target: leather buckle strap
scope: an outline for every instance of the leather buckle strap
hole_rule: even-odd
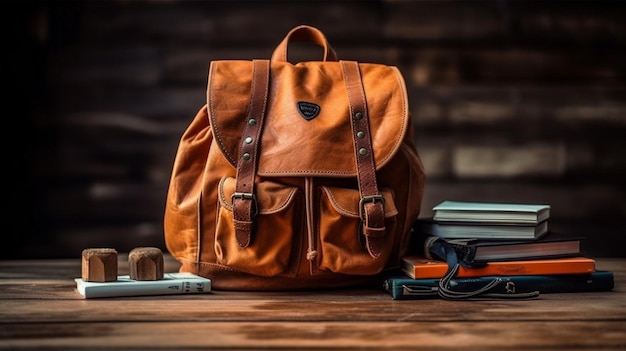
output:
[[[253,205],[251,214],[254,218],[258,212],[258,205],[256,197],[257,196],[253,193],[248,193],[236,192],[232,194],[231,199],[231,203],[234,205],[236,199],[251,200]]]
[[[233,217],[236,240],[243,249],[251,244],[253,229],[253,218],[259,211],[254,191],[254,185],[257,169],[259,154],[259,148],[265,114],[269,88],[270,64],[269,60],[254,60],[253,77],[252,76],[250,102],[242,134],[237,166],[236,185],[235,192],[231,198],[233,206]]]
[[[371,257],[378,258],[382,253],[385,231],[385,218],[384,201],[380,201],[381,196],[378,190],[374,155],[373,151],[366,98],[358,62],[352,61],[340,61],[341,63],[350,106],[350,116],[356,163],[358,184],[361,197],[359,208],[367,249]]]
[[[364,220],[365,222],[364,212],[365,214],[365,204],[369,203],[380,202],[384,205],[385,204],[385,200],[383,196],[384,195],[371,195],[367,196],[364,196],[360,199],[359,204],[359,216],[363,222]]]

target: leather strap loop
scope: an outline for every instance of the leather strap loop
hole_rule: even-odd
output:
[[[448,265],[448,269],[444,276],[438,281],[438,293],[440,297],[450,300],[457,300],[479,298],[492,298],[503,299],[516,298],[527,299],[539,296],[540,291],[515,292],[515,289],[512,290],[506,289],[506,293],[493,292],[504,282],[500,277],[493,280],[478,289],[471,291],[466,291],[462,289],[458,289],[460,285],[452,286],[451,281],[456,277],[462,262],[459,261],[458,255],[453,246],[442,239],[437,239],[425,245],[424,249],[429,256],[446,261]]]
[[[271,58],[272,61],[287,62],[288,54],[288,45],[292,42],[311,42],[320,46],[324,49],[323,61],[337,61],[337,56],[335,51],[328,42],[324,34],[318,29],[314,27],[306,25],[301,25],[292,29],[279,44],[274,51]]]
[[[360,203],[361,219],[363,223],[363,233],[366,239],[366,246],[369,253],[374,259],[381,255],[384,241],[385,225],[385,219],[384,200],[378,191],[375,163],[373,153],[366,98],[361,78],[359,64],[354,61],[340,61],[347,90],[350,106],[350,116],[357,169],[357,176],[361,199]]]
[[[232,199],[234,223],[236,240],[240,246],[245,248],[250,244],[253,230],[253,218],[256,214],[258,209],[254,192],[254,184],[257,168],[259,153],[259,146],[266,109],[269,86],[270,64],[269,60],[254,60],[253,74],[250,103],[243,131],[237,164],[236,189]]]

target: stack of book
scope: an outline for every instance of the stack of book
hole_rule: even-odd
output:
[[[613,272],[596,269],[595,260],[583,254],[581,246],[582,238],[551,231],[548,226],[550,215],[550,205],[537,204],[469,202],[445,201],[433,208],[433,219],[416,221],[414,229],[415,243],[420,246],[415,252],[403,258],[402,274],[386,278],[384,288],[391,294],[393,299],[411,299],[437,296],[438,283],[448,270],[448,262],[429,256],[429,245],[436,240],[444,240],[453,248],[462,264],[450,285],[467,289],[478,288],[496,279],[506,282],[502,286],[503,292],[534,291],[541,293],[608,291],[614,288]]]

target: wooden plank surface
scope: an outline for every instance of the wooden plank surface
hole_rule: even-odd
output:
[[[424,348],[456,351],[461,344],[466,350],[483,350],[487,348],[522,350],[542,348],[559,349],[593,349],[618,350],[626,347],[626,259],[597,259],[597,268],[614,271],[617,286],[610,292],[557,294],[544,294],[533,300],[456,301],[432,300],[394,301],[381,289],[280,292],[247,292],[215,291],[210,294],[131,297],[84,300],[75,290],[74,278],[80,276],[80,260],[65,260],[0,261],[0,350],[59,349],[68,350],[121,348],[134,350],[215,348],[242,349],[276,348],[289,349],[373,349]],[[165,260],[166,272],[175,271],[179,265],[167,254]],[[120,254],[120,275],[125,273],[125,255]]]
[[[58,348],[66,350],[94,348],[151,349],[188,349],[193,348],[252,349],[278,348],[287,350],[304,349],[428,349],[461,350],[483,350],[488,348],[512,350],[543,349],[564,350],[583,349],[623,350],[626,339],[624,326],[615,323],[594,321],[578,321],[547,323],[543,322],[520,323],[513,321],[490,321],[469,324],[465,322],[434,322],[425,320],[421,322],[376,322],[358,323],[342,321],[334,322],[295,322],[269,321],[257,323],[249,322],[158,322],[149,324],[129,322],[105,323],[79,323],[12,325],[0,332],[0,347],[7,349],[32,348],[45,344],[46,349]],[[19,338],[4,339],[7,331],[15,334],[19,333]]]

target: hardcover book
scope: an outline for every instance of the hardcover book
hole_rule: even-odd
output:
[[[574,274],[588,274],[595,271],[595,260],[591,258],[581,256],[581,257],[536,260],[527,260],[500,262],[491,262],[482,267],[470,268],[461,266],[457,274],[457,278],[488,276],[531,275]],[[429,259],[419,256],[413,256],[403,257],[401,269],[409,277],[413,279],[434,278],[440,278],[444,276],[448,269],[448,264],[444,261]]]
[[[85,298],[119,297],[126,296],[163,295],[179,294],[202,293],[207,293],[211,292],[211,280],[206,278],[189,273],[165,273],[163,279],[151,281],[140,281],[131,279],[129,275],[118,276],[116,281],[106,282],[91,282],[85,281],[80,278],[75,279],[77,286],[77,291]]]
[[[476,202],[448,201],[444,201],[433,207],[433,219],[439,222],[471,222],[492,223],[515,224],[537,224],[548,219],[550,215],[550,205],[541,204],[501,203]]]
[[[537,240],[504,240],[472,239],[442,239],[449,243],[455,250],[459,259],[469,264],[479,264],[497,261],[528,260],[535,259],[583,256],[581,249],[581,242],[582,238],[569,236],[559,233],[552,232]],[[426,244],[433,241],[425,240]]]
[[[422,220],[417,220],[414,227],[418,235],[430,235],[450,239],[470,238],[483,239],[509,239],[513,240],[520,239],[537,239],[543,237],[549,232],[548,221],[545,220],[536,225],[516,225],[494,224],[484,224],[455,222],[439,223],[434,221]]]
[[[494,289],[496,293],[506,294],[535,291],[542,293],[598,292],[603,291],[611,291],[614,287],[614,274],[610,271],[596,271],[586,274],[579,274],[500,276],[489,276],[470,278],[457,278],[450,281],[450,288],[456,291],[474,291],[497,278],[503,281]],[[383,283],[383,288],[391,295],[394,300],[431,298],[438,297],[437,291],[439,279],[415,279],[399,276],[387,278]]]

